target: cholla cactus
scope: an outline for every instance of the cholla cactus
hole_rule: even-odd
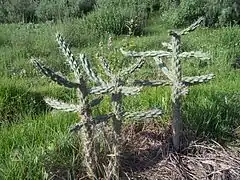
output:
[[[46,103],[55,109],[70,112],[77,112],[80,117],[80,122],[73,127],[70,131],[76,131],[80,130],[82,138],[83,146],[84,163],[87,172],[90,179],[97,179],[96,175],[98,167],[97,143],[95,143],[96,130],[96,125],[102,122],[105,122],[111,118],[112,118],[112,125],[113,129],[111,139],[112,140],[110,150],[111,152],[108,166],[105,169],[105,179],[119,179],[119,159],[121,140],[121,132],[122,122],[124,118],[137,119],[137,120],[142,119],[157,117],[161,115],[162,111],[158,109],[151,110],[146,112],[135,112],[133,113],[125,112],[122,105],[123,96],[127,96],[136,94],[140,92],[141,87],[137,86],[132,87],[126,86],[127,76],[143,66],[144,58],[139,58],[136,63],[129,67],[120,71],[116,74],[113,73],[108,63],[103,56],[99,56],[99,59],[106,74],[110,80],[109,82],[104,81],[99,75],[92,70],[88,59],[84,54],[80,54],[77,59],[76,59],[59,33],[56,36],[60,49],[66,58],[68,64],[75,77],[75,81],[71,81],[42,64],[39,59],[33,58],[32,60],[33,64],[45,75],[64,87],[70,88],[74,88],[77,90],[78,104],[71,104],[52,99],[53,98],[45,98]],[[111,98],[112,112],[109,114],[92,117],[92,113],[91,108],[99,104],[103,99],[101,95],[110,94]],[[93,94],[101,96],[90,101],[88,96]],[[90,88],[88,84],[89,81],[93,82],[95,86]]]
[[[109,179],[111,177],[115,179],[119,179],[119,158],[121,142],[121,131],[123,119],[129,119],[142,120],[142,119],[158,117],[162,114],[162,111],[159,109],[150,110],[146,112],[135,112],[131,113],[129,112],[125,112],[122,105],[122,101],[124,96],[128,96],[138,94],[142,88],[138,86],[126,86],[127,78],[138,69],[140,69],[144,63],[144,58],[138,58],[136,63],[127,68],[122,70],[115,74],[110,67],[108,62],[103,55],[99,55],[98,58],[104,70],[105,74],[109,77],[110,81],[108,84],[111,84],[114,88],[110,91],[112,111],[113,114],[112,119],[113,134],[112,141],[112,149],[111,162],[107,168],[106,172],[111,172],[107,174]]]
[[[69,65],[75,77],[75,81],[71,81],[64,77],[59,75],[55,72],[49,68],[45,66],[37,59],[33,58],[32,61],[35,66],[44,74],[51,79],[59,84],[64,86],[68,88],[74,88],[77,90],[78,104],[70,104],[49,98],[45,99],[46,103],[52,107],[59,110],[71,112],[78,112],[80,118],[80,122],[71,129],[71,131],[81,129],[81,133],[83,145],[84,162],[89,178],[95,179],[96,163],[97,156],[95,153],[94,138],[96,126],[100,122],[108,120],[112,116],[111,114],[92,117],[91,107],[98,105],[101,101],[103,97],[99,97],[89,102],[89,94],[97,94],[99,95],[107,93],[115,87],[115,86],[107,84],[92,70],[88,60],[84,54],[80,54],[76,61],[75,58],[60,34],[57,33],[56,38],[60,48],[66,58]],[[89,88],[88,85],[88,80],[93,81],[97,86]],[[76,62],[81,62],[82,69],[84,69],[86,77],[82,74],[84,73],[80,71],[80,65]]]
[[[212,74],[190,77],[183,77],[181,67],[181,58],[187,58],[194,57],[204,59],[209,59],[206,54],[198,51],[196,52],[190,51],[192,52],[181,52],[180,48],[181,44],[181,36],[189,33],[190,32],[195,30],[200,24],[203,20],[203,18],[199,18],[196,22],[187,28],[179,32],[175,31],[170,31],[169,34],[171,37],[171,43],[162,43],[169,51],[163,51],[161,50],[157,51],[135,52],[125,51],[121,49],[122,53],[126,56],[135,57],[139,58],[140,57],[151,57],[155,60],[156,64],[168,78],[168,80],[151,81],[149,80],[137,80],[134,82],[136,85],[147,86],[166,86],[170,85],[172,90],[171,98],[172,100],[173,120],[172,124],[173,132],[173,143],[176,151],[180,151],[180,137],[182,130],[182,122],[180,109],[181,107],[181,96],[188,93],[188,86],[209,81],[215,76]],[[171,66],[169,67],[166,66],[161,57],[168,57],[171,61]]]

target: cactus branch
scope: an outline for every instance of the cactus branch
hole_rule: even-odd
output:
[[[162,71],[168,78],[169,79],[172,81],[173,81],[172,73],[171,73],[165,64],[160,57],[154,57],[154,59],[156,63],[160,68]]]
[[[91,94],[96,94],[101,95],[99,94],[104,94],[108,93],[112,91],[114,87],[114,85],[108,84],[105,86],[97,86],[90,89],[88,93]]]
[[[106,58],[105,60],[103,56],[99,56],[98,58],[99,58],[100,63],[105,71],[106,75],[110,77],[111,78],[112,78],[112,74],[113,74],[108,62],[107,62]]]
[[[188,33],[193,31],[199,26],[201,26],[199,25],[203,22],[204,18],[205,17],[200,17],[198,20],[187,28],[183,30],[178,34],[180,35],[184,35],[188,34]]]
[[[50,78],[55,82],[56,82],[60,85],[70,88],[76,88],[80,86],[80,84],[72,82],[63,77],[59,75],[55,72],[49,68],[41,64],[38,60],[34,59],[31,60],[36,67],[46,76]]]
[[[56,40],[59,46],[59,47],[63,53],[66,58],[67,58],[67,62],[69,65],[74,74],[76,79],[79,79],[82,75],[79,69],[79,65],[77,63],[73,54],[69,48],[68,46],[69,46],[64,40],[60,33],[57,33],[56,36]]]
[[[142,112],[138,112],[128,113],[124,113],[124,117],[127,119],[142,120],[144,120],[148,118],[156,118],[162,115],[163,114],[162,110],[158,109],[153,109],[148,111]]]
[[[128,51],[124,51],[122,48],[120,49],[122,54],[128,57],[150,57],[161,56],[159,57],[166,56],[171,56],[171,53],[166,51],[148,51],[144,52]]]
[[[143,58],[139,58],[136,63],[120,72],[120,74],[122,77],[128,75],[132,73],[137,69],[141,68],[142,67],[144,63],[144,59]]]
[[[149,86],[153,87],[162,86],[167,86],[172,85],[172,82],[168,80],[135,80],[133,83],[133,85],[144,86]]]
[[[80,53],[79,58],[82,64],[82,66],[84,70],[90,79],[98,85],[102,85],[106,84],[92,69],[88,60],[86,56],[84,55],[86,54],[81,54]]]
[[[45,102],[53,108],[59,110],[69,112],[78,112],[80,107],[80,106],[72,104],[68,104],[54,99],[46,98],[45,99],[44,98]]]
[[[130,87],[123,86],[119,87],[119,88],[122,94],[124,94],[126,96],[134,95],[139,93],[140,92],[142,88],[140,87]]]
[[[206,75],[197,76],[191,77],[183,77],[182,80],[185,85],[193,85],[201,83],[207,82],[214,78],[214,74],[208,74]]]
[[[179,57],[184,58],[192,58],[190,57],[200,58],[202,60],[209,60],[210,59],[207,54],[208,53],[204,53],[200,51],[192,51],[190,52],[184,52],[179,54]]]

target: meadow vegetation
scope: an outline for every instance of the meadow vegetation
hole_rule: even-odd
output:
[[[82,169],[84,156],[81,151],[82,145],[80,137],[73,133],[68,133],[71,125],[78,122],[77,114],[57,112],[44,102],[44,97],[51,97],[66,102],[76,103],[78,98],[74,89],[67,89],[58,85],[47,78],[34,68],[30,60],[32,57],[41,58],[41,62],[49,66],[56,72],[70,78],[74,77],[60,51],[55,40],[55,32],[61,32],[70,46],[73,54],[86,53],[95,70],[105,77],[104,70],[99,66],[99,54],[105,55],[109,61],[109,65],[117,72],[123,68],[135,63],[136,59],[123,56],[120,51],[121,47],[133,51],[143,51],[164,49],[162,42],[169,41],[168,30],[175,29],[183,29],[195,21],[201,16],[205,16],[205,20],[201,27],[181,38],[182,42],[182,51],[199,51],[207,52],[210,57],[207,61],[191,58],[182,62],[183,74],[190,76],[197,76],[208,73],[212,73],[217,77],[207,84],[191,87],[188,96],[184,97],[181,109],[187,143],[193,140],[206,141],[213,140],[221,144],[221,146],[239,145],[240,131],[240,78],[239,69],[232,66],[240,55],[240,5],[238,0],[200,0],[165,0],[161,1],[155,0],[140,1],[134,0],[119,1],[113,0],[96,0],[90,1],[80,0],[76,1],[70,0],[66,1],[11,0],[0,2],[0,70],[0,179],[80,179],[84,173]],[[153,122],[149,127],[151,133],[166,134],[171,120],[171,92],[169,87],[144,87],[140,94],[123,99],[122,105],[125,110],[130,112],[159,108],[163,110],[164,115],[147,122],[134,122],[127,120],[123,120],[123,128],[130,128],[126,133],[125,139],[132,137],[131,132],[135,132],[137,137],[139,132],[148,129],[149,122]],[[146,58],[146,64],[132,75],[132,79],[162,79],[163,75],[156,67],[155,63],[150,59]],[[107,113],[113,110],[108,98],[102,101],[101,106],[93,108],[93,116]],[[131,37],[129,34],[129,26],[133,20]],[[109,48],[109,37],[111,37],[111,48]],[[155,131],[160,128],[162,132]],[[126,172],[130,176],[132,172]]]

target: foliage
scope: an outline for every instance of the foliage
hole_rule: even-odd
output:
[[[182,26],[190,23],[195,20],[200,16],[205,16],[206,20],[205,21],[205,25],[208,26],[225,26],[229,25],[240,24],[240,4],[238,0],[186,0],[182,0],[180,4],[177,8],[173,8],[167,12],[166,13],[166,19],[170,14],[170,20],[173,24],[175,26]]]
[[[70,0],[67,1],[63,0],[50,0],[52,1],[47,0],[43,0],[41,1],[40,1],[38,6],[36,9],[36,14],[38,18],[38,20],[42,21],[53,20],[60,20],[67,17],[80,17],[84,14],[86,14],[94,9],[95,0]]]
[[[94,9],[95,1],[95,0],[59,0],[11,0],[7,1],[1,1],[0,4],[0,15],[1,19],[0,21],[1,23],[24,22],[37,22],[41,21],[54,20],[62,19],[66,17],[80,17],[84,14],[88,13]]]
[[[36,19],[35,10],[38,4],[38,1],[34,0],[11,0],[7,1],[1,1],[0,4],[0,13],[1,17],[2,17],[0,21],[1,23],[8,22],[24,22],[35,21]]]

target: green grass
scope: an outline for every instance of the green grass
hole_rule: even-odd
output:
[[[72,166],[79,162],[72,158],[78,155],[79,152],[77,146],[74,146],[76,140],[68,133],[68,129],[71,124],[75,122],[76,117],[70,114],[62,113],[58,114],[37,116],[39,118],[28,118],[27,116],[21,124],[15,124],[11,126],[5,126],[1,127],[0,140],[0,176],[4,179],[41,179],[48,174],[49,178],[58,170],[63,170],[62,174],[66,176],[66,173],[72,174],[73,171],[79,171],[80,166]]]
[[[78,139],[68,133],[68,129],[77,119],[74,114],[62,113],[53,115],[41,106],[43,96],[51,96],[62,100],[69,101],[75,98],[74,91],[65,89],[49,81],[33,68],[29,60],[31,56],[41,57],[45,63],[69,76],[68,68],[55,43],[54,35],[56,31],[69,32],[69,22],[54,25],[40,24],[34,28],[23,25],[0,25],[0,106],[3,117],[10,114],[12,120],[18,121],[10,124],[4,123],[0,128],[0,179],[42,179],[46,176],[50,177],[54,175],[76,179],[75,175],[80,171],[81,162]],[[240,86],[240,77],[239,70],[232,69],[230,65],[240,53],[240,27],[229,27],[219,29],[201,28],[183,38],[183,51],[201,50],[210,54],[211,60],[202,66],[198,60],[192,59],[183,61],[184,75],[193,75],[206,74],[210,72],[215,74],[216,78],[209,83],[190,88],[190,94],[184,98],[182,111],[186,127],[193,132],[196,137],[212,138],[221,142],[228,142],[237,138],[233,136],[236,128],[240,126],[240,96],[239,92]],[[162,107],[166,113],[161,121],[166,122],[170,119],[170,89],[166,88],[145,88],[141,94],[124,100],[125,107],[130,111],[140,110],[155,107]],[[161,41],[168,41],[167,32],[170,28],[168,24],[162,22],[160,17],[155,16],[149,21],[144,36],[131,38],[134,50],[141,50],[162,49]],[[81,43],[73,42],[73,52],[86,52],[91,55],[93,60],[98,50],[98,38],[91,44],[86,44],[87,37]],[[157,69],[153,70],[154,66],[150,63],[136,74],[136,78],[145,78],[154,79],[158,76]],[[109,104],[106,100],[94,113],[100,113],[109,111]],[[114,44],[119,48],[123,43],[124,36],[114,36]],[[70,42],[77,35],[73,34],[64,34]],[[31,104],[31,98],[36,98],[36,104]],[[113,66],[118,67],[114,62]],[[120,59],[125,60],[119,56]]]

